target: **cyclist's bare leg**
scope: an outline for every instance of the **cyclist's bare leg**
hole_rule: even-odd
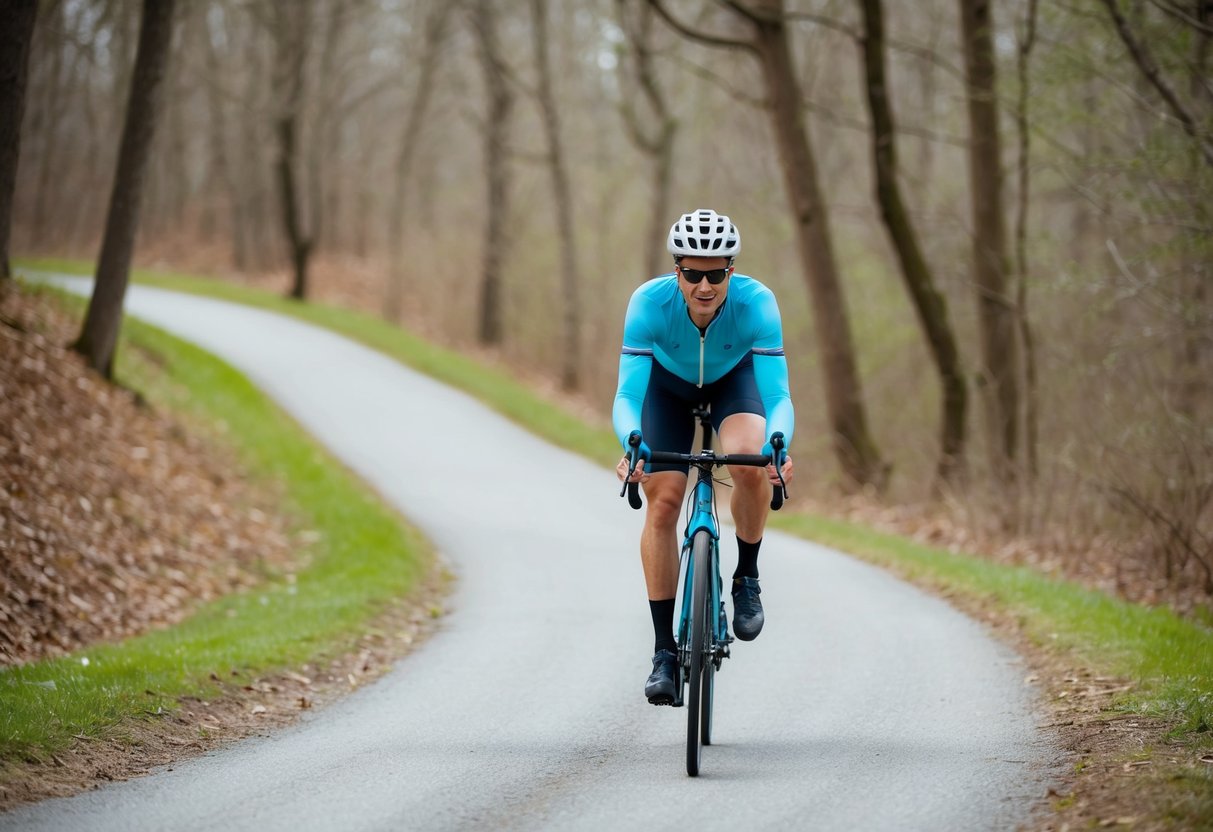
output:
[[[765,619],[757,583],[758,545],[762,540],[771,494],[771,488],[765,469],[746,466],[729,466],[734,487],[731,499],[732,517],[738,540],[738,563],[731,589],[734,610],[733,627],[736,637],[746,642],[756,638],[762,630]],[[738,413],[725,418],[719,430],[722,449],[726,454],[760,454],[764,445],[765,419],[755,414]]]
[[[673,599],[676,595],[679,570],[677,527],[687,484],[687,476],[677,471],[653,473],[643,487],[648,502],[641,542],[641,553],[649,600]]]
[[[765,469],[747,466],[728,466],[734,487],[731,498],[732,518],[738,538],[750,542],[758,542],[763,535],[771,498],[771,490]],[[760,454],[766,441],[764,435],[766,423],[764,416],[750,413],[738,413],[728,416],[721,425],[719,433],[722,452],[726,454]]]

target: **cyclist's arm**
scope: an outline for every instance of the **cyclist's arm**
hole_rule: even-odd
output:
[[[628,450],[628,438],[632,431],[640,431],[643,404],[651,374],[653,360],[653,334],[645,316],[646,301],[635,293],[629,305],[624,328],[624,336],[620,359],[618,385],[613,408],[613,426],[624,450]]]
[[[784,352],[781,318],[777,303],[773,294],[768,289],[755,299],[758,324],[753,350],[753,362],[756,384],[766,412],[766,432],[768,436],[776,432],[783,432],[787,448],[791,445],[795,420],[794,409],[790,395],[787,364]]]

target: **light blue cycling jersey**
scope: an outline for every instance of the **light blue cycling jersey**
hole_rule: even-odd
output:
[[[674,375],[701,387],[721,378],[752,352],[755,381],[766,412],[767,436],[779,430],[790,448],[794,425],[794,411],[790,396],[780,314],[774,294],[764,285],[751,277],[735,273],[730,279],[726,299],[711,323],[702,332],[691,319],[674,273],[648,280],[633,293],[627,310],[619,374],[619,384],[613,408],[613,425],[625,451],[630,433],[641,428],[641,415],[654,359]]]

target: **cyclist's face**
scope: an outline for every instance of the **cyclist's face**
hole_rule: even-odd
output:
[[[679,278],[678,283],[691,315],[693,321],[702,326],[709,322],[725,299],[733,270],[729,265],[727,258],[684,257],[676,269]],[[721,269],[725,270],[725,279],[717,284],[712,284],[707,276],[691,275],[700,279],[695,284],[688,280],[683,270],[694,272],[708,272]]]

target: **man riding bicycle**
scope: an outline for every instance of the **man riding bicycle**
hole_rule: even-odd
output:
[[[653,671],[646,681],[645,694],[651,704],[673,704],[678,663],[673,624],[679,567],[677,525],[687,485],[687,465],[645,463],[650,449],[690,453],[696,425],[691,413],[699,404],[708,404],[723,454],[773,454],[772,439],[781,434],[785,449],[790,445],[794,424],[779,310],[773,293],[757,279],[734,273],[733,261],[740,249],[740,234],[729,218],[706,208],[682,215],[670,230],[666,248],[674,257],[675,272],[648,281],[633,293],[627,310],[613,420],[615,430],[626,451],[631,437],[638,436],[641,460],[629,479],[629,456],[625,456],[617,468],[619,479],[643,483],[648,504],[640,546],[655,637]],[[734,485],[730,506],[740,552],[731,590],[734,610],[733,629],[739,640],[754,640],[764,626],[757,562],[771,497],[771,485],[779,482],[774,464],[765,469],[728,466]],[[784,450],[781,468],[784,482],[791,482],[793,465]]]

